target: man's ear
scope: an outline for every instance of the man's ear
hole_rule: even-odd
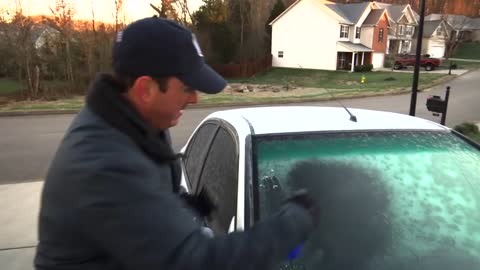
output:
[[[154,82],[151,77],[147,76],[141,76],[136,79],[132,87],[132,93],[137,101],[143,104],[149,104],[152,100],[154,97],[155,86]]]

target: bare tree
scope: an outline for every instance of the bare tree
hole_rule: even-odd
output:
[[[269,17],[271,9],[272,9],[276,1],[270,0],[262,1],[248,0],[250,7],[255,7],[249,9],[248,19],[250,28],[249,31],[250,32],[247,49],[250,53],[250,57],[256,59],[264,56],[266,52],[270,49],[266,47],[268,37],[265,28],[265,24]]]
[[[3,15],[1,19],[0,18],[3,36],[7,48],[13,55],[17,73],[17,80],[25,82],[28,92],[28,96],[36,96],[38,92],[38,84],[35,80],[33,63],[35,54],[32,37],[34,22],[23,14],[23,10],[20,1],[16,1],[16,9],[8,23]]]
[[[179,21],[179,16],[176,9],[174,5],[175,0],[161,0],[161,3],[159,7],[156,6],[152,4],[149,5],[156,11],[157,11],[159,17],[171,19],[177,21]]]
[[[54,8],[50,8],[51,12],[54,17],[53,25],[60,33],[60,47],[64,50],[65,64],[64,74],[66,81],[70,82],[70,86],[74,88],[75,82],[73,68],[73,64],[71,48],[72,37],[73,27],[73,18],[75,11],[72,5],[65,0],[56,0],[56,4]]]
[[[194,20],[191,11],[190,13],[189,2],[188,0],[174,0],[173,3],[174,4],[178,14],[179,20],[179,22],[186,26],[189,25],[194,24]]]
[[[97,70],[97,67],[95,53],[95,49],[97,42],[96,24],[95,13],[93,4],[93,0],[92,0],[91,4],[91,8],[92,18],[90,22],[85,22],[82,28],[78,30],[80,36],[81,35],[80,41],[82,45],[83,53],[85,57],[87,63],[88,71],[88,76],[90,80],[93,77]]]
[[[113,14],[115,22],[115,33],[118,33],[120,26],[124,24],[124,20],[121,21],[122,14],[123,12],[123,17],[124,19],[124,15],[123,11],[124,5],[123,0],[114,0],[115,2],[115,13]]]
[[[465,16],[459,15],[444,15],[443,18],[447,23],[449,29],[450,27],[449,37],[446,43],[446,52],[445,54],[446,58],[450,58],[455,52],[460,45],[469,39],[467,28],[471,18]]]

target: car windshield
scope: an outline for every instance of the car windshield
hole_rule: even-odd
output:
[[[276,211],[281,205],[283,200],[294,190],[305,188],[313,194],[320,207],[321,218],[318,228],[304,245],[301,256],[285,265],[281,269],[364,270],[480,270],[480,150],[450,132],[404,131],[400,132],[371,132],[324,134],[259,136],[254,139],[254,182],[256,186],[256,218],[261,220]]]

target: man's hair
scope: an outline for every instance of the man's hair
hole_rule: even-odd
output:
[[[138,77],[127,76],[123,76],[116,74],[114,74],[114,79],[115,77],[116,82],[122,85],[122,91],[125,92],[129,89],[132,88],[135,82],[138,78]],[[150,77],[158,84],[160,92],[166,92],[167,90],[167,86],[169,77]]]

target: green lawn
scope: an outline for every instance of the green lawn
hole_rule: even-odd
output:
[[[452,64],[456,64],[457,65],[457,69],[476,69],[480,68],[480,62],[471,62],[465,61],[451,60]],[[442,62],[441,67],[441,68],[448,69],[450,64],[450,60],[446,60]]]
[[[414,74],[393,72],[378,72],[356,73],[333,71],[312,70],[304,69],[274,68],[263,74],[247,79],[229,80],[230,82],[235,83],[265,84],[282,85],[288,85],[293,86],[314,88],[341,89],[350,89],[376,91],[382,91],[386,89],[395,89],[411,87]],[[429,74],[421,73],[419,82],[420,86],[428,86],[436,80],[446,76],[441,74]],[[366,77],[366,83],[361,85],[360,81],[363,73]]]
[[[9,79],[0,79],[0,96],[5,96],[13,94],[20,91],[22,88],[22,86],[18,81]]]
[[[467,43],[461,44],[460,45],[455,54],[453,57],[454,58],[469,59],[473,59],[480,60],[480,42],[471,42]]]
[[[57,100],[55,101],[26,101],[18,102],[7,104],[3,106],[0,106],[0,112],[5,111],[27,111],[50,110],[77,110],[81,109],[84,105],[84,97],[73,97],[75,98]]]
[[[379,95],[410,91],[412,84],[413,74],[409,73],[389,72],[377,72],[357,73],[300,69],[274,68],[265,73],[248,79],[236,80],[229,80],[230,83],[238,83],[289,86],[292,90],[277,92],[271,91],[246,94],[228,91],[215,95],[201,95],[200,104],[234,104],[276,102],[325,100],[330,99],[332,94],[337,98]],[[37,110],[76,110],[83,106],[84,97],[78,97],[69,99],[53,101],[30,101],[9,103],[0,107],[0,111]],[[444,78],[452,78],[448,75],[420,73],[419,89],[425,89],[439,83]],[[366,82],[362,85],[361,80],[363,74],[366,78]]]

